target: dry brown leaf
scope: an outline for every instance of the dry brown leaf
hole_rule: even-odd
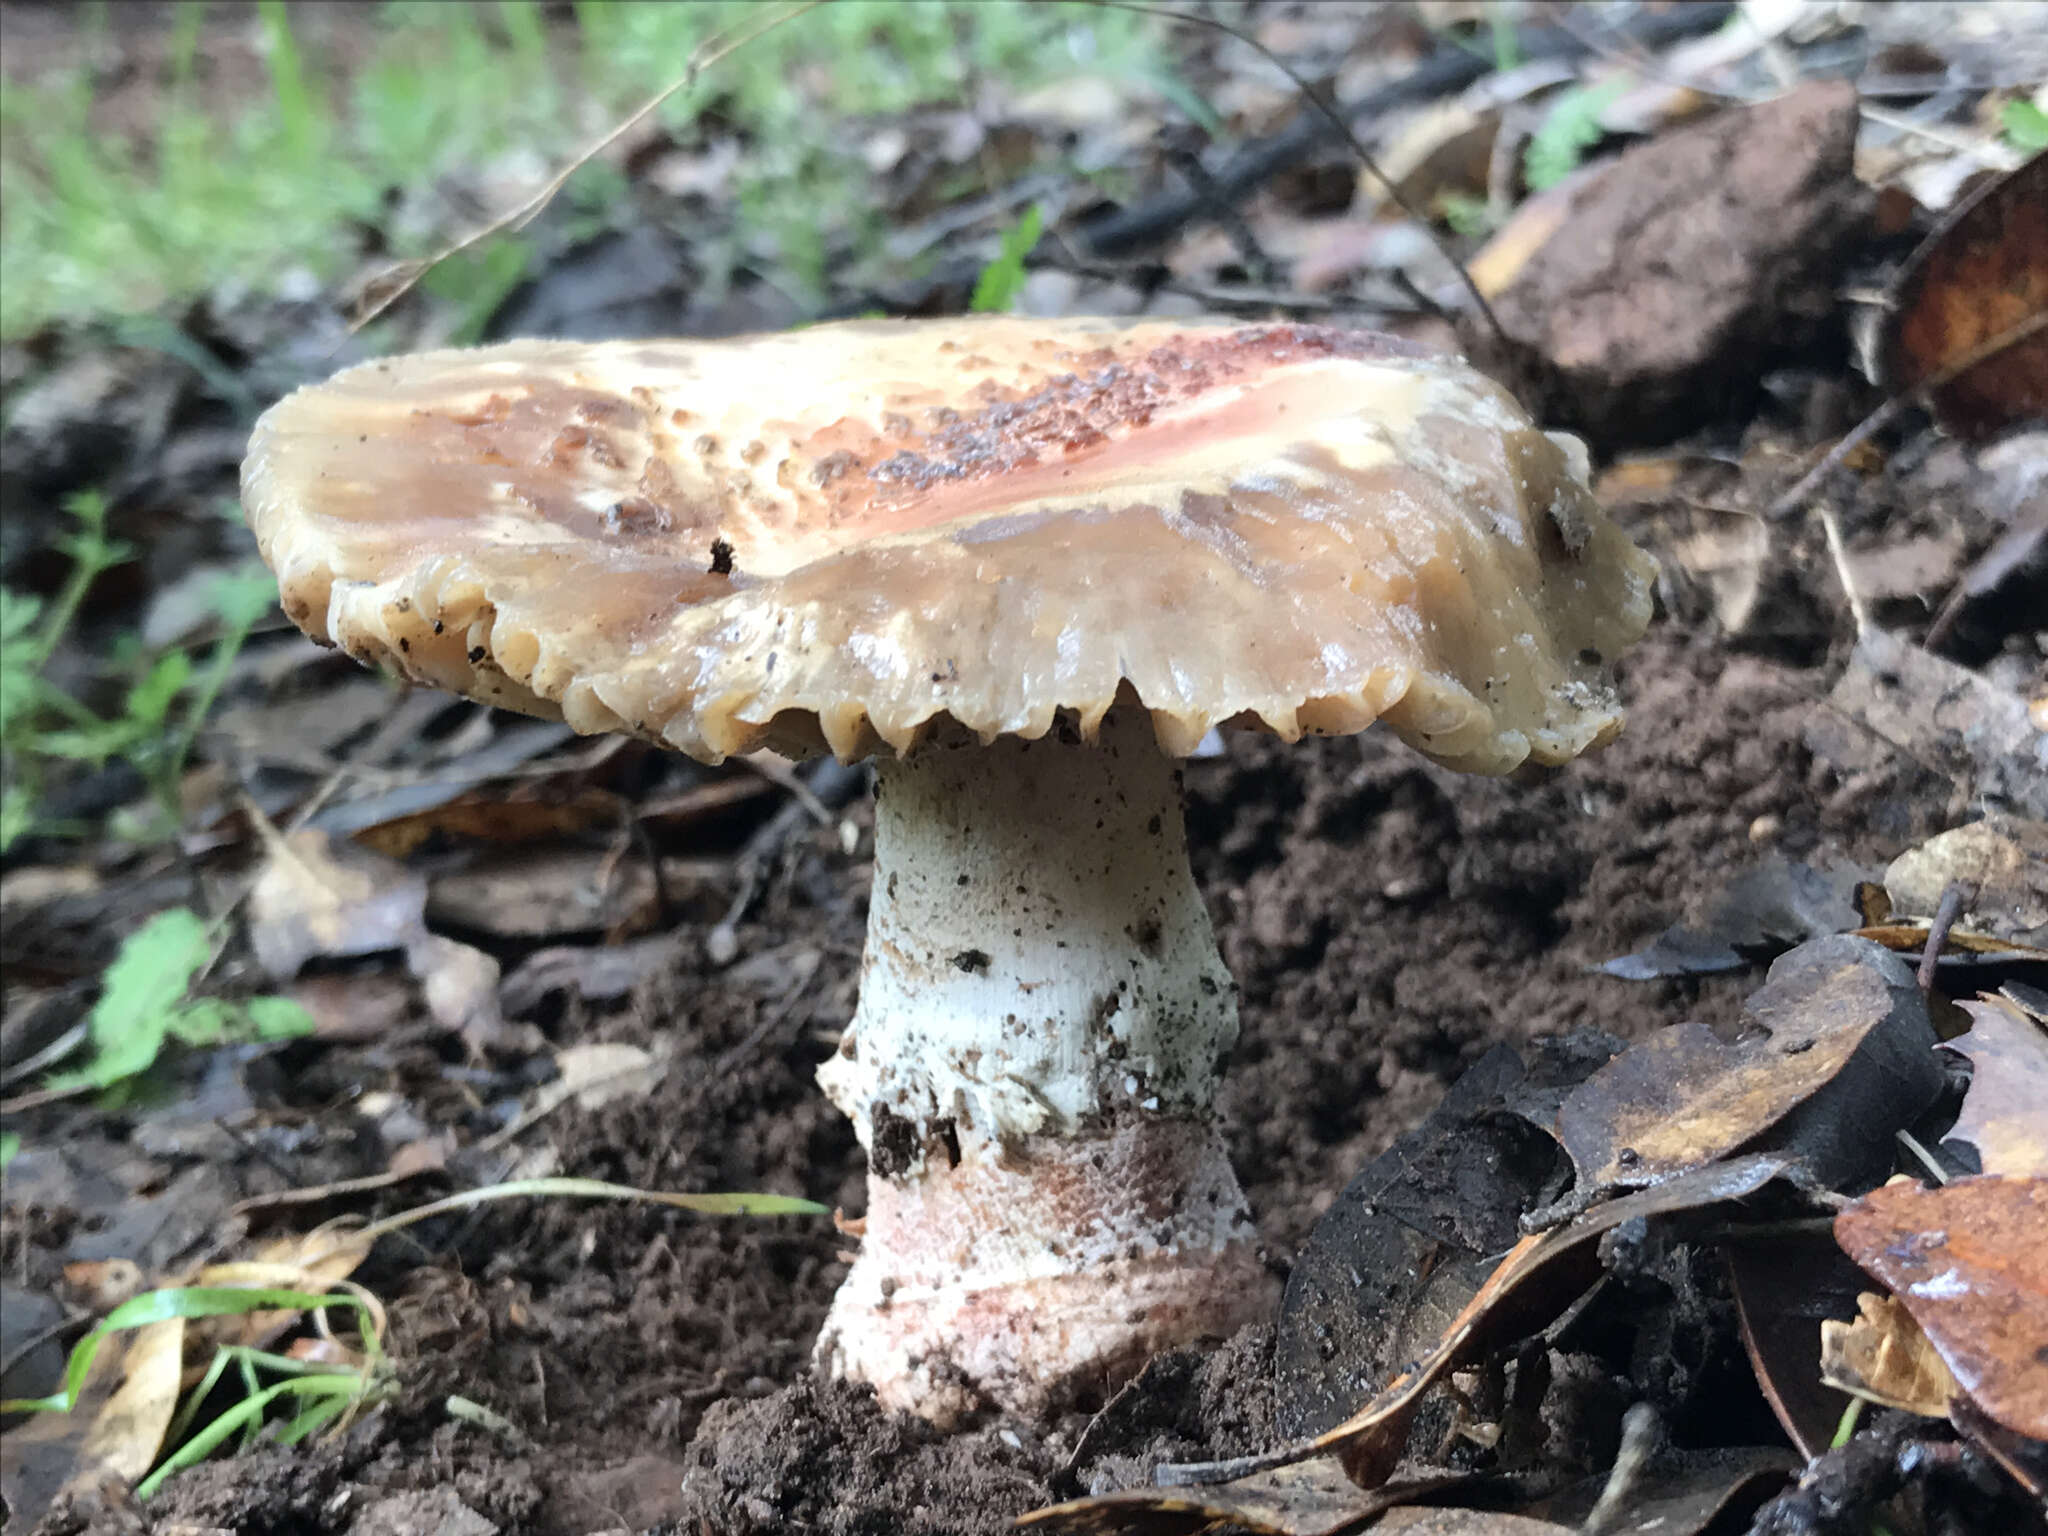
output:
[[[1467,269],[1479,291],[1490,301],[1508,289],[1529,262],[1562,229],[1586,177],[1597,173],[1597,168],[1587,168],[1523,201],[1467,263]]]
[[[1765,574],[1771,562],[1772,528],[1761,519],[1748,514],[1701,509],[1693,515],[1694,531],[1673,539],[1672,552],[1683,569],[1703,586],[1711,598],[1717,620],[1732,636],[1746,632],[1765,589]]]
[[[1901,1181],[1879,1188],[1843,1210],[1833,1223],[1837,1242],[1864,1270],[1889,1288],[1924,1331],[1969,1398],[1989,1417],[2019,1434],[2048,1440],[2048,1183],[2046,1178],[1986,1176],[1964,1178],[1936,1189]]]
[[[436,835],[468,841],[508,844],[544,843],[574,837],[595,829],[619,827],[625,820],[628,804],[614,793],[591,786],[571,787],[565,793],[552,785],[510,792],[475,790],[426,811],[394,818],[356,833],[353,841],[391,858],[405,858]]]
[[[1461,1480],[1453,1478],[1367,1490],[1349,1480],[1335,1456],[1321,1456],[1214,1487],[1136,1488],[1075,1500],[1024,1514],[1015,1522],[1018,1528],[1076,1536],[1100,1536],[1112,1532],[1132,1532],[1144,1536],[1174,1536],[1223,1524],[1268,1536],[1327,1536],[1358,1529],[1363,1522],[1410,1499],[1435,1493]],[[1541,1524],[1535,1528],[1549,1536],[1559,1528]]]
[[[129,1478],[147,1470],[169,1421],[167,1412],[158,1423],[154,1406],[167,1373],[174,1402],[181,1371],[181,1349],[170,1333],[183,1324],[175,1320],[111,1337],[97,1352],[71,1412],[38,1412],[0,1436],[0,1493],[14,1522],[25,1526],[39,1519],[64,1487],[89,1488],[112,1469],[130,1466],[140,1453],[142,1441],[149,1440],[148,1457]]]
[[[1728,1204],[1756,1194],[1787,1171],[1786,1159],[1762,1155],[1733,1160],[1679,1176],[1658,1187],[1607,1202],[1563,1226],[1518,1242],[1449,1325],[1429,1356],[1395,1376],[1378,1394],[1336,1428],[1268,1454],[1159,1472],[1174,1485],[1075,1501],[1026,1517],[1041,1528],[1075,1532],[1204,1530],[1215,1521],[1191,1513],[1243,1490],[1256,1499],[1271,1487],[1270,1474],[1280,1469],[1331,1460],[1361,1490],[1383,1485],[1400,1456],[1417,1411],[1430,1389],[1450,1372],[1481,1357],[1493,1347],[1543,1328],[1600,1274],[1599,1240],[1620,1225]],[[1388,1525],[1391,1513],[1375,1529],[1410,1528]],[[1179,1515],[1178,1525],[1159,1518]]]
[[[1969,1058],[1974,1071],[1952,1137],[1969,1142],[1977,1149],[1981,1173],[2048,1178],[2048,1079],[2048,1027],[2014,1003],[1998,997],[1987,996],[1958,1004],[1972,1019],[1972,1028],[1943,1046]]]
[[[1993,936],[2023,940],[2048,935],[2048,823],[2027,818],[1994,814],[1936,836],[1897,857],[1885,871],[1884,884],[1897,912],[1932,915],[1949,884],[1961,881],[1972,890],[1961,918],[1963,925]]]
[[[1889,296],[1890,316],[1879,351],[1883,381],[1896,395],[1933,385],[1933,409],[1943,425],[1960,436],[1983,439],[2009,424],[2048,413],[2048,154],[2043,154],[1990,185],[1957,208],[1906,263]]]
[[[1954,1376],[1909,1312],[1893,1297],[1866,1292],[1858,1296],[1858,1318],[1852,1322],[1824,1318],[1821,1324],[1821,1375],[1826,1384],[1879,1404],[1934,1418],[1946,1417],[1950,1399],[1961,1390]]]
[[[249,896],[250,938],[259,963],[274,980],[290,981],[311,958],[358,955],[405,948],[423,938],[427,883],[398,863],[310,828],[270,843],[268,858]]]
[[[1944,936],[1944,949],[1952,951],[2027,960],[2048,959],[2048,949],[1959,928],[1951,928]],[[1896,953],[1921,954],[1924,950],[1933,926],[1924,920],[1881,924],[1853,930],[1851,936],[1868,940]]]
[[[1911,972],[1895,958],[1863,940],[1837,934],[1801,945],[1772,964],[1766,985],[1748,999],[1744,1011],[1760,1028],[1729,1044],[1702,1023],[1679,1024],[1632,1045],[1569,1093],[1558,1110],[1556,1134],[1579,1171],[1581,1188],[1650,1184],[1742,1148],[1764,1146],[1798,1153],[1825,1183],[1850,1177],[1879,1159],[1889,1171],[1895,1131],[1932,1102],[1944,1082],[1925,1002]]]
[[[73,1485],[83,1485],[109,1473],[129,1482],[139,1479],[154,1464],[177,1405],[181,1387],[185,1320],[174,1317],[135,1329],[121,1355],[121,1382],[94,1418],[81,1446]]]
[[[1808,1461],[1828,1450],[1850,1399],[1820,1379],[1817,1316],[1848,1314],[1869,1281],[1823,1229],[1733,1235],[1722,1245],[1744,1347],[1760,1389],[1790,1442]]]
[[[324,1227],[307,1234],[286,1235],[262,1244],[251,1259],[207,1265],[180,1283],[200,1287],[286,1289],[320,1294],[348,1278],[367,1256],[372,1245],[347,1229]],[[288,1329],[303,1314],[296,1310],[278,1309],[202,1320],[195,1329],[214,1344],[263,1346]]]
[[[1832,712],[1895,751],[1868,755],[1871,742],[1844,737],[1823,711],[1807,730],[1808,746],[1840,769],[1855,772],[1897,758],[1950,777],[1969,801],[2008,804],[2026,815],[2048,819],[2048,735],[2029,721],[2027,703],[2017,692],[1886,631],[1873,628],[1860,635],[1847,667],[1827,699]]]

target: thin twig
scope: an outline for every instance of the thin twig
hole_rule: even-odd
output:
[[[1870,615],[1857,588],[1838,521],[1831,506],[1823,501],[1816,509],[1824,531],[1829,551],[1853,618],[1859,639],[1869,632],[1871,625]]]
[[[1489,303],[1459,259],[1437,231],[1433,221],[1413,205],[1392,178],[1387,175],[1339,110],[1275,51],[1230,23],[1203,14],[1129,0],[1086,0],[1090,4],[1178,21],[1223,32],[1256,51],[1295,84],[1303,99],[1347,145],[1364,168],[1382,186],[1389,200],[1415,221],[1442,256],[1449,261],[1479,314],[1504,346],[1512,344]],[[1215,182],[1195,188],[1202,206],[1210,206],[1223,194]]]
[[[1600,1496],[1578,1529],[1580,1536],[1606,1536],[1622,1528],[1653,1460],[1665,1441],[1663,1426],[1654,1408],[1641,1401],[1630,1407],[1622,1419],[1622,1442]]]
[[[379,276],[380,283],[404,274],[389,291],[381,294],[352,320],[345,333],[352,336],[391,307],[436,266],[502,231],[521,229],[544,209],[573,175],[645,119],[673,95],[695,83],[704,70],[780,26],[823,4],[825,0],[803,0],[793,7],[770,16],[766,21],[726,30],[698,45],[680,77],[662,89],[575,157],[524,203],[492,220],[423,261],[397,264]]]
[[[1930,924],[1918,970],[1918,984],[1924,995],[1932,992],[1941,953],[1966,903],[1975,892],[1963,882],[1951,881],[1944,890]]]
[[[1954,359],[1920,383],[1890,397],[1831,448],[1819,462],[1773,502],[1766,515],[1774,521],[1801,507],[1820,481],[1875,432],[1887,424],[1909,405],[1926,402],[1965,372],[2048,329],[2048,310],[2029,316]]]

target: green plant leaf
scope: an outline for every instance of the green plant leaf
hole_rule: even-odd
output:
[[[1042,233],[1043,219],[1039,208],[1035,203],[1028,206],[1016,224],[1003,235],[999,254],[979,273],[969,306],[973,313],[1007,313],[1022,291],[1025,281],[1025,259],[1037,244]]]
[[[22,1144],[21,1137],[15,1132],[0,1132],[0,1172],[4,1170],[20,1152]]]
[[[103,1087],[147,1069],[153,1063],[194,978],[210,957],[210,946],[204,922],[188,908],[174,908],[158,914],[126,940],[106,972],[101,996],[89,1017],[89,1036],[97,1054],[79,1076],[79,1080]]]
[[[166,1017],[166,1033],[184,1043],[195,1046],[209,1046],[221,1043],[227,1036],[233,1018],[228,1005],[215,998],[202,998],[171,1010]]]
[[[317,1293],[274,1288],[181,1287],[148,1291],[113,1309],[101,1323],[74,1346],[68,1361],[62,1391],[43,1398],[0,1401],[0,1412],[69,1412],[76,1405],[100,1347],[112,1334],[175,1318],[190,1319],[240,1315],[265,1310],[311,1311],[336,1305],[355,1309],[367,1331],[369,1311],[361,1300],[349,1294]]]
[[[192,677],[192,662],[184,651],[173,651],[160,658],[145,677],[130,690],[126,700],[126,714],[131,725],[153,732],[163,724],[175,699]]]
[[[202,1427],[135,1487],[138,1499],[148,1501],[167,1478],[204,1460],[238,1430],[254,1430],[272,1403],[287,1398],[316,1401],[338,1401],[337,1412],[362,1393],[368,1384],[366,1376],[354,1373],[332,1373],[319,1376],[294,1378],[271,1385],[244,1398]],[[305,1417],[303,1413],[293,1420],[295,1424]]]
[[[288,998],[277,996],[259,996],[248,1001],[244,1011],[258,1039],[267,1041],[297,1038],[312,1033],[316,1027],[315,1020],[304,1007]]]
[[[223,573],[215,579],[207,595],[209,605],[224,626],[231,631],[247,631],[277,607],[278,589],[276,576],[259,560],[251,560],[233,571]]]
[[[1605,136],[1599,120],[1606,109],[1634,84],[1626,77],[1611,79],[1596,86],[1571,88],[1560,93],[1554,100],[1547,115],[1526,146],[1523,177],[1531,191],[1542,191],[1566,178],[1582,163],[1585,153]]]
[[[2007,142],[2024,154],[2048,149],[2048,113],[2029,99],[2017,98],[2006,103],[2002,112],[2002,122]]]

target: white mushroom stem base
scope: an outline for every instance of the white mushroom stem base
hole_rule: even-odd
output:
[[[1094,746],[1064,725],[1039,741],[927,747],[878,769],[874,882],[858,1012],[819,1078],[869,1151],[869,1204],[861,1250],[820,1336],[819,1355],[837,1375],[873,1384],[882,1403],[947,1424],[988,1406],[1035,1413],[1108,1392],[1158,1350],[1234,1329],[1269,1308],[1271,1289],[1225,1148],[1209,1114],[1220,1054],[1236,1037],[1235,995],[1188,868],[1176,768],[1157,748],[1146,713],[1125,703],[1109,715]]]

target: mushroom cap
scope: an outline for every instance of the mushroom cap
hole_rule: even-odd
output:
[[[723,341],[521,342],[372,361],[290,395],[259,420],[243,470],[243,503],[289,615],[310,634],[420,681],[504,707],[664,743],[707,761],[768,746],[794,754],[902,752],[947,720],[980,738],[1042,736],[1064,711],[1090,736],[1122,686],[1149,708],[1162,747],[1185,754],[1217,723],[1257,724],[1282,736],[1358,731],[1379,718],[1436,760],[1477,772],[1568,759],[1618,732],[1623,716],[1603,666],[1646,628],[1654,567],[1592,500],[1578,443],[1539,431],[1507,393],[1468,366],[1383,336],[1311,326],[990,318],[841,324]]]

